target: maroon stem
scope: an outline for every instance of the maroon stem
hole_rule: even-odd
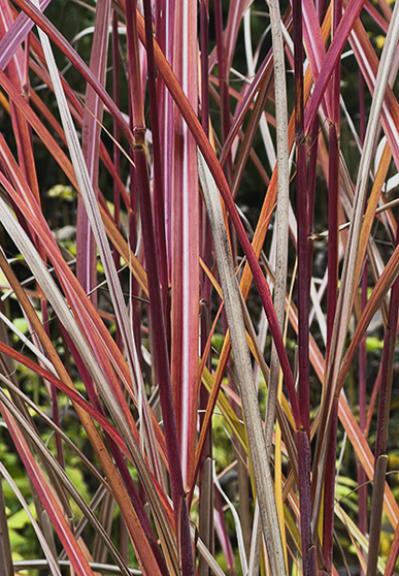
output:
[[[165,231],[164,224],[165,220],[164,209],[164,194],[162,160],[159,123],[158,110],[158,93],[156,83],[156,71],[154,59],[154,52],[152,26],[152,19],[151,0],[144,0],[144,10],[147,53],[148,80],[150,108],[150,118],[152,130],[154,165],[154,192],[153,196],[154,218],[154,225],[158,255],[159,270],[163,307],[166,315],[167,300],[168,296],[168,281]]]
[[[329,354],[336,310],[337,300],[338,266],[338,192],[339,181],[338,178],[339,156],[337,132],[335,124],[331,124],[329,130],[329,171],[328,194],[328,274],[327,297],[327,355]]]
[[[309,414],[310,406],[309,381],[309,302],[310,275],[309,262],[309,209],[308,204],[306,146],[304,131],[304,84],[303,63],[304,59],[303,36],[302,0],[293,1],[294,61],[295,89],[295,117],[297,160],[296,187],[296,193],[298,248],[298,347],[299,351],[298,370],[298,394],[300,414],[301,429],[297,434],[298,460],[298,485],[299,489],[302,560],[303,574],[307,576],[312,576],[316,574],[316,567],[312,546],[311,523],[312,510],[311,493],[311,467],[310,422]]]
[[[374,472],[374,478],[371,508],[372,512],[370,524],[370,540],[367,570],[367,574],[374,574],[377,570],[379,535],[381,531],[383,507],[383,500],[381,497],[381,492],[375,488],[378,477],[378,464],[384,470],[384,459],[380,457],[386,456],[388,443],[389,423],[393,377],[395,348],[397,332],[399,303],[399,276],[392,285],[387,324],[384,336],[384,345],[381,370],[381,383],[378,410],[377,422],[376,441],[374,454],[376,466]],[[396,237],[396,247],[399,242],[399,227],[398,225]],[[383,490],[383,484],[378,487]]]
[[[200,0],[200,38],[201,60],[201,123],[205,133],[208,137],[209,131],[209,83],[208,79],[209,73],[208,41],[209,29],[209,11],[208,0]]]
[[[221,102],[221,122],[222,142],[225,141],[229,133],[230,127],[230,113],[229,98],[228,75],[225,45],[223,31],[223,21],[222,0],[214,0],[214,14],[216,41],[216,45],[218,61],[218,67],[219,83]],[[229,155],[226,162],[226,173],[230,182],[232,167],[231,156]]]
[[[306,152],[306,146],[304,134],[304,102],[303,69],[304,52],[303,47],[302,16],[302,1],[293,2],[295,87],[295,115],[297,159],[296,192],[298,247],[298,335],[299,353],[298,370],[299,374],[298,387],[298,393],[302,425],[309,434],[309,291],[309,239],[307,179]]]
[[[311,483],[310,479],[311,461],[311,450],[309,437],[306,431],[302,430],[297,433],[298,465],[298,482],[300,505],[300,522],[303,576],[316,576],[316,566],[315,549],[312,545],[311,532]]]
[[[339,151],[340,99],[340,65],[338,60],[331,82],[331,104],[332,116],[329,131],[329,163],[328,186],[328,275],[327,298],[327,359],[330,353],[330,349],[336,312],[338,288],[338,253],[339,245],[338,222],[339,182],[339,168],[340,164]],[[332,570],[334,511],[336,444],[338,409],[338,402],[334,400],[331,425],[329,432],[329,442],[327,450],[327,458],[325,474],[325,480],[323,530],[323,554],[327,572]],[[337,30],[342,14],[342,0],[334,0],[333,35]]]
[[[366,336],[364,336],[359,345],[359,423],[362,433],[365,435],[367,423],[367,361]],[[366,483],[367,479],[364,469],[359,462],[357,465],[357,476],[359,488],[359,527],[363,534],[367,534],[367,487]],[[368,277],[367,262],[366,260],[362,276],[361,295],[361,309],[363,310],[367,303]]]
[[[112,61],[113,65],[112,72],[112,94],[114,102],[119,106],[120,102],[120,58],[119,49],[118,26],[118,16],[116,11],[114,10],[112,20]],[[113,136],[114,140],[113,151],[113,163],[116,171],[120,174],[120,150],[118,145],[120,142],[121,135],[119,126],[117,122],[113,119]],[[121,203],[120,196],[120,191],[115,181],[114,182],[113,186],[114,204],[114,220],[117,227],[119,227],[120,219],[120,207]],[[119,257],[115,250],[116,265],[119,267]]]

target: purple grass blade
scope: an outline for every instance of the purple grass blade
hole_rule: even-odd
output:
[[[96,245],[82,198],[79,195],[77,214],[77,276],[83,287],[95,304],[97,301],[97,293],[94,289],[97,283],[97,272]],[[99,169],[99,158],[100,126],[102,122],[103,110],[103,105],[97,94],[90,85],[87,84],[82,133],[82,144],[84,157],[87,165],[88,173],[94,189],[98,189]],[[97,5],[94,35],[90,60],[90,68],[100,83],[105,84],[108,49],[109,29],[111,10],[111,0],[105,0]]]
[[[154,58],[151,0],[144,0],[144,11],[147,49],[148,79],[150,102],[150,116],[152,132],[153,152],[153,181],[153,201],[154,227],[156,238],[162,299],[164,310],[164,315],[167,319],[168,279],[166,245],[165,230],[164,199],[163,171],[162,164],[162,156],[160,136],[160,129],[158,111],[158,93],[156,81],[156,72]]]
[[[174,116],[174,140],[172,208],[173,212],[172,253],[171,332],[172,339],[171,360],[171,372],[174,385],[178,431],[180,439],[182,470],[185,486],[191,485],[194,468],[194,448],[196,443],[197,423],[199,330],[199,229],[199,195],[197,159],[197,145],[179,111],[175,107]],[[187,97],[196,112],[198,99],[198,76],[197,23],[197,4],[187,5],[183,3],[176,5],[175,22],[175,51],[173,63],[175,72]]]
[[[309,293],[310,286],[309,273],[309,229],[308,218],[309,214],[307,184],[306,147],[304,132],[304,80],[303,63],[304,59],[303,32],[302,0],[293,3],[294,50],[295,98],[295,118],[297,159],[296,192],[298,251],[298,387],[298,395],[302,430],[297,432],[298,463],[298,482],[300,502],[301,526],[301,541],[303,573],[309,576],[315,575],[315,565],[311,543],[311,481],[310,420],[309,416],[310,406],[309,373]]]

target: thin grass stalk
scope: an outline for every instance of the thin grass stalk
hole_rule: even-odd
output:
[[[160,138],[160,130],[158,110],[158,92],[156,82],[156,71],[154,59],[152,12],[151,0],[144,0],[144,16],[146,39],[146,46],[148,77],[148,83],[150,103],[150,115],[153,151],[153,202],[154,226],[158,255],[159,273],[160,279],[162,300],[164,309],[164,316],[166,320],[167,318],[168,283],[167,270],[167,261],[165,231],[164,226],[165,221],[164,206],[165,201],[164,196],[162,158]]]
[[[328,187],[328,274],[327,297],[327,358],[329,354],[336,312],[338,289],[338,267],[339,245],[338,225],[339,195],[339,165],[340,101],[340,61],[336,65],[331,83],[331,108],[333,116],[329,128],[329,164]],[[329,442],[325,480],[323,527],[323,553],[326,570],[331,572],[332,566],[334,516],[335,480],[336,442],[338,416],[337,411],[338,407],[335,403]],[[332,32],[335,36],[342,15],[342,0],[334,0]]]
[[[327,354],[329,353],[336,310],[338,289],[338,245],[339,241],[338,230],[338,203],[339,181],[339,151],[337,125],[333,121],[329,128],[329,172],[328,195],[328,268],[327,305]],[[339,99],[339,95],[334,89],[334,93]]]
[[[59,408],[57,391],[55,387],[50,385],[51,408],[52,412],[52,418],[55,424],[59,427],[61,423],[60,416],[60,412]],[[55,439],[57,455],[58,460],[61,466],[65,468],[65,459],[64,454],[63,447],[60,435],[56,431],[55,435]],[[45,326],[48,333],[50,332],[48,320],[49,319],[48,308],[46,300],[42,296],[41,301],[41,307],[43,322]]]
[[[360,71],[358,76],[359,86],[359,138],[363,144],[366,132],[366,115],[365,92],[365,82]]]
[[[319,141],[320,123],[318,118],[316,118],[310,133],[310,146],[308,168],[308,172],[307,176],[309,193],[308,212],[309,238],[309,270],[312,270],[312,264],[313,260],[314,248],[312,237],[314,219],[316,200],[317,178],[317,170],[319,146]],[[310,273],[309,276],[309,280],[312,284],[312,278]]]
[[[287,282],[288,256],[288,223],[289,201],[289,159],[288,136],[287,90],[285,78],[286,74],[283,39],[281,27],[281,16],[278,2],[274,0],[269,0],[269,4],[273,47],[273,57],[277,131],[277,159],[278,185],[276,219],[276,228],[277,232],[276,241],[275,278],[274,289],[274,305],[277,319],[281,332],[283,331]],[[279,360],[276,348],[273,341],[271,357],[270,374],[265,420],[265,434],[266,448],[270,457],[272,453],[272,443],[276,409],[278,382],[280,370]]]
[[[145,128],[143,101],[144,97],[141,79],[141,63],[136,28],[136,1],[126,0],[126,7],[127,56],[126,75],[128,90],[128,101],[129,123],[133,138],[129,142],[129,156],[134,159],[135,131],[144,133]],[[136,254],[139,250],[139,210],[138,187],[136,180],[136,172],[134,164],[130,164],[129,171],[130,210],[129,215],[128,240],[130,250]],[[142,347],[141,330],[141,307],[138,299],[140,291],[134,276],[131,276],[129,288],[130,296],[129,316],[130,326],[138,353],[139,364],[142,364],[141,351]],[[140,393],[140,403],[144,394]],[[141,405],[138,412],[142,411]]]
[[[250,504],[251,500],[250,495],[250,480],[248,476],[248,460],[246,454],[241,446],[237,445],[236,449],[237,457],[238,485],[239,511],[239,519],[242,541],[242,549],[247,557],[250,548],[251,526],[251,509]],[[242,551],[239,557],[243,556]]]
[[[45,559],[29,559],[27,560],[23,560],[15,561],[14,564],[15,569],[19,572],[29,570],[41,570],[49,568],[49,561]],[[116,565],[94,562],[88,562],[95,574],[101,573],[114,575],[122,573]],[[62,568],[69,569],[71,570],[71,562],[67,560],[60,560],[59,563]],[[128,576],[142,576],[142,571],[135,569],[129,569]]]
[[[111,533],[114,509],[114,500],[112,494],[107,493],[105,496],[100,505],[99,515],[99,519],[100,523],[104,526],[104,530],[109,534]],[[107,550],[100,538],[98,533],[96,535],[93,542],[93,547],[92,556],[94,560],[100,563],[105,563],[107,556]]]
[[[392,576],[395,572],[395,568],[398,556],[399,556],[399,529],[397,526],[394,536],[389,554],[384,576]]]
[[[199,482],[200,497],[199,502],[199,536],[211,553],[214,553],[215,546],[214,529],[214,498],[213,475],[212,444],[212,429],[208,430],[200,467]],[[201,124],[205,133],[209,138],[209,59],[208,55],[209,37],[209,5],[208,0],[201,0],[199,4],[200,28],[199,36],[200,44],[200,56],[201,74],[200,91],[201,95],[200,102],[200,108]],[[210,265],[212,260],[211,247],[211,233],[205,207],[202,203],[201,208],[201,252],[204,262]],[[201,357],[203,358],[207,348],[207,336],[211,322],[209,307],[203,306],[201,312]],[[211,299],[212,288],[208,280],[204,272],[201,284],[201,301],[208,304]],[[200,391],[199,405],[201,413],[200,418],[200,427],[203,423],[209,395],[203,386]],[[199,560],[198,570],[199,576],[209,576],[210,572],[209,567],[205,559],[202,556]],[[211,368],[211,358],[208,354],[207,367]],[[194,470],[193,483],[197,475]]]
[[[359,382],[359,426],[366,437],[367,413],[367,360],[366,337],[363,337],[359,345],[358,363],[359,365],[359,374],[358,378]],[[359,505],[359,528],[365,535],[367,532],[367,493],[366,476],[362,467],[358,465]],[[362,274],[361,293],[361,310],[364,310],[367,303],[368,273],[367,259],[364,264],[364,269]]]
[[[93,290],[97,283],[97,270],[96,245],[81,195],[78,199],[77,220],[77,259],[76,270],[77,276],[83,287],[95,304],[97,300],[97,292]],[[88,173],[94,189],[98,189],[100,126],[102,122],[103,104],[92,87],[88,84],[84,101],[86,105],[83,119],[82,136],[82,148],[87,165]],[[101,84],[105,84],[108,49],[109,27],[111,12],[111,2],[107,0],[101,3],[96,11],[96,21],[90,60],[90,68],[98,79]]]
[[[165,229],[168,269],[168,279],[169,285],[171,284],[172,220],[172,170],[167,167],[173,166],[174,154],[173,134],[174,136],[173,98],[167,88],[167,85],[160,70],[159,80],[160,116],[161,142],[161,148],[163,155],[162,168],[163,166],[164,204]],[[173,63],[174,45],[173,41],[175,25],[175,20],[176,0],[158,0],[157,33],[157,39],[159,38],[159,45],[169,64]],[[169,330],[168,337],[169,350],[171,346],[171,335]],[[168,316],[170,316],[170,307],[171,305],[169,297],[168,306]],[[156,62],[157,67],[160,63]]]
[[[340,62],[338,59],[333,75],[331,86],[331,107],[333,115],[331,124],[329,130],[329,198],[328,202],[329,224],[328,263],[328,275],[329,281],[327,291],[328,295],[327,330],[327,349],[328,351],[331,343],[332,329],[335,317],[337,294],[338,264],[338,251],[339,247],[338,230],[338,209],[339,187],[339,146],[340,124],[340,87],[341,81]],[[334,0],[333,9],[333,20],[332,27],[333,39],[337,32],[342,16],[342,0]]]
[[[300,420],[302,429],[297,432],[298,460],[298,482],[300,502],[300,517],[302,560],[303,572],[305,576],[312,576],[315,572],[315,559],[311,544],[311,509],[312,505],[310,485],[311,481],[311,456],[309,436],[310,428],[309,412],[310,408],[309,373],[309,290],[310,286],[309,275],[309,216],[307,184],[306,147],[304,128],[304,87],[303,64],[304,58],[302,20],[302,0],[293,3],[294,55],[295,90],[295,113],[297,166],[296,179],[296,198],[297,216],[298,292],[298,398],[300,409]]]
[[[221,103],[221,129],[222,141],[223,143],[226,139],[230,129],[230,115],[229,92],[229,79],[228,81],[229,70],[227,67],[227,60],[225,40],[223,26],[223,11],[222,0],[214,0],[214,14],[215,24],[216,46],[218,69],[219,88]],[[230,155],[226,158],[226,172],[228,180],[230,182],[232,166],[232,159]]]
[[[209,0],[200,0],[199,8],[200,14],[200,40],[201,76],[201,123],[205,133],[207,136],[209,133],[209,79],[208,81],[209,65],[208,49],[209,41]]]
[[[306,163],[306,145],[304,133],[304,102],[303,79],[303,63],[304,59],[302,21],[302,0],[293,3],[294,43],[295,81],[295,112],[297,163],[296,182],[296,192],[298,252],[298,311],[299,315],[298,348],[299,363],[298,368],[298,396],[301,414],[301,423],[305,430],[309,433],[309,345],[308,341],[309,325],[309,285],[308,238],[309,233],[308,222],[307,170]]]
[[[375,451],[375,461],[376,461],[371,502],[371,511],[368,561],[367,565],[367,576],[371,576],[376,573],[381,530],[383,501],[382,495],[384,491],[385,477],[388,457],[386,453],[388,442],[389,422],[394,366],[394,357],[396,342],[399,313],[399,279],[397,278],[392,286],[388,322],[385,332],[381,374],[381,383],[379,399]],[[396,240],[396,246],[399,242],[399,225]]]
[[[311,466],[311,450],[308,433],[304,430],[299,430],[296,434],[298,454],[298,480],[299,490],[301,546],[302,556],[301,560],[303,569],[303,574],[307,576],[311,576],[316,574],[316,549],[312,546],[311,533],[311,513],[312,507],[311,484],[310,474]]]
[[[215,491],[215,499],[214,497],[215,504],[214,508],[215,520],[215,527],[218,538],[225,560],[228,569],[228,573],[233,576],[237,576],[236,573],[234,563],[234,552],[228,533],[226,525],[226,520],[223,511],[222,499],[219,491]]]
[[[205,448],[205,456],[202,461],[199,480],[200,493],[199,508],[199,536],[211,553],[214,553],[214,501],[213,478],[213,468],[211,435],[209,433],[207,445]],[[209,576],[210,572],[209,567],[205,559],[200,557],[198,569],[199,576]],[[200,404],[206,406],[206,402]]]
[[[2,478],[0,480],[0,551],[1,557],[0,572],[0,576],[14,576],[14,571],[12,561],[10,541],[8,528],[7,523],[6,507],[5,503]]]
[[[112,96],[114,101],[118,107],[120,106],[121,80],[121,65],[119,47],[119,19],[116,10],[112,10],[112,42],[111,46],[112,50]],[[121,154],[118,144],[121,138],[120,129],[114,118],[113,121],[113,133],[114,142],[112,156],[112,162],[117,174],[120,174]],[[119,187],[114,179],[113,188],[114,218],[115,225],[119,227],[120,223],[121,201]],[[116,250],[114,252],[115,264],[119,269],[120,259]]]
[[[367,360],[366,339],[365,335],[361,340],[359,346],[358,362],[359,366],[359,424],[362,431],[367,438]],[[359,528],[366,535],[368,526],[368,491],[366,481],[366,475],[359,462],[357,468],[357,473],[359,489]],[[359,137],[361,142],[364,142],[366,130],[365,89],[365,85],[362,74],[359,72]],[[367,303],[368,275],[368,266],[367,259],[365,259],[361,283],[361,311],[363,311]]]

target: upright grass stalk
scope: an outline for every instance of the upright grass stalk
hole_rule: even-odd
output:
[[[288,246],[289,182],[288,118],[287,103],[286,72],[280,10],[277,1],[271,0],[269,2],[274,59],[275,95],[277,131],[277,157],[278,185],[276,219],[277,234],[276,239],[276,250],[274,296],[274,305],[278,322],[282,333],[283,331],[285,304],[285,299],[287,288]],[[270,377],[265,420],[266,426],[265,434],[267,451],[270,457],[272,451],[272,445],[276,408],[278,382],[280,370],[279,359],[273,342],[270,367]]]
[[[200,241],[199,216],[200,216],[196,144],[178,108],[174,107],[173,143],[174,149],[173,161],[172,222],[172,270],[171,321],[172,325],[171,368],[177,417],[183,479],[186,488],[191,484],[194,465],[194,453],[197,425],[198,371],[199,327],[199,292],[200,274],[199,265]],[[177,3],[175,17],[173,68],[193,111],[197,113],[198,97],[198,54],[196,38],[197,7],[195,3],[191,5]]]
[[[99,152],[100,134],[103,112],[103,103],[91,86],[87,86],[87,90],[85,99],[87,107],[84,114],[82,132],[82,144],[83,152],[87,165],[88,173],[94,189],[98,189],[99,171]],[[97,267],[96,246],[82,198],[78,197],[77,226],[77,276],[82,285],[95,303],[97,299],[97,293],[94,289],[97,283]],[[105,84],[106,69],[108,52],[109,29],[111,13],[111,4],[109,0],[102,3],[97,12],[90,64],[91,69],[101,84]]]
[[[340,62],[338,61],[331,83],[331,105],[332,117],[329,129],[329,171],[328,194],[328,267],[327,304],[327,358],[329,354],[336,311],[338,288],[338,269],[339,247],[338,222],[339,198],[339,169],[340,165],[339,154],[340,110]],[[323,552],[327,571],[331,570],[332,564],[334,513],[336,441],[338,415],[336,406],[332,419],[325,478],[323,533]],[[333,22],[332,29],[334,38],[342,15],[342,0],[335,0],[333,6]]]
[[[121,80],[121,70],[119,36],[119,19],[116,11],[114,9],[112,12],[112,71],[112,91],[113,99],[118,106],[120,106]],[[117,173],[120,174],[121,153],[118,144],[120,140],[120,130],[118,124],[113,120],[113,136],[114,140],[113,151],[113,164]],[[118,228],[120,224],[121,202],[121,194],[117,182],[114,181],[113,188],[114,216],[115,223]],[[118,269],[120,261],[117,251],[114,251],[115,263]]]
[[[227,67],[226,40],[223,28],[223,8],[221,0],[214,0],[216,46],[218,67],[219,87],[221,102],[221,127],[222,141],[224,142],[229,132],[230,126],[229,84],[228,79],[229,71]],[[227,158],[226,168],[228,179],[231,177],[231,172],[232,166],[231,157]]]
[[[300,504],[300,518],[303,573],[307,576],[315,574],[315,558],[311,543],[312,539],[311,530],[311,474],[310,423],[309,352],[309,290],[310,286],[309,275],[309,208],[308,204],[306,147],[304,127],[304,106],[303,63],[304,59],[302,21],[302,0],[293,3],[294,57],[295,91],[296,165],[296,192],[298,251],[298,389],[298,399],[300,410],[300,420],[301,428],[297,433],[298,465],[298,481]]]
[[[156,83],[156,71],[154,59],[152,15],[152,9],[151,0],[145,0],[144,5],[145,27],[147,51],[148,81],[150,100],[150,113],[152,132],[154,164],[153,178],[154,184],[153,202],[154,224],[158,254],[160,280],[161,284],[161,291],[164,310],[164,318],[167,318],[167,301],[168,297],[167,290],[168,285],[167,270],[167,261],[165,231],[164,227],[165,223],[164,207],[165,203],[164,194],[162,160],[159,126],[158,103],[158,93]]]
[[[199,536],[210,551],[214,552],[214,510],[215,495],[213,477],[213,461],[212,430],[210,429],[207,434],[203,455],[201,459],[199,481],[200,496],[199,505]],[[209,138],[209,81],[208,77],[209,65],[209,5],[208,0],[202,0],[199,5],[200,27],[199,35],[201,68],[200,83],[200,102],[201,124],[205,133]],[[212,241],[210,228],[205,205],[201,203],[201,257],[208,266],[212,266]],[[200,313],[201,349],[201,358],[206,354],[208,341],[207,337],[211,324],[211,315],[207,307],[203,306]],[[211,301],[212,287],[204,271],[203,270],[201,285],[201,301],[207,303]],[[204,414],[206,410],[209,397],[208,393],[203,386],[200,391],[200,426],[205,422]],[[209,568],[204,558],[200,558],[198,569],[199,576],[210,576]],[[208,368],[211,368],[211,356],[209,354],[207,364]],[[196,475],[194,471],[194,480]]]
[[[370,576],[376,572],[378,559],[378,552],[380,540],[382,518],[383,498],[385,479],[387,469],[388,457],[386,453],[388,444],[389,418],[394,366],[394,356],[397,334],[397,329],[399,313],[399,279],[397,278],[391,289],[391,295],[389,308],[388,323],[385,330],[384,343],[381,372],[381,383],[379,397],[377,427],[375,450],[375,465],[371,506],[370,531],[368,556],[367,561],[367,576]],[[396,247],[399,241],[399,227],[397,227]]]
[[[10,541],[9,533],[7,523],[6,509],[4,497],[3,485],[3,481],[0,481],[0,546],[1,556],[3,560],[1,565],[0,572],[1,576],[13,576],[14,572],[12,563],[12,559]]]
[[[309,434],[309,349],[308,336],[309,330],[308,326],[309,320],[309,268],[308,253],[309,243],[307,179],[306,148],[304,125],[304,100],[303,77],[303,63],[304,59],[302,23],[302,0],[293,4],[294,46],[295,72],[295,107],[296,147],[297,154],[296,159],[296,198],[298,231],[298,310],[299,314],[298,349],[298,393],[301,415],[301,424]]]
[[[168,282],[170,285],[171,277],[172,209],[171,199],[172,197],[172,171],[168,168],[173,165],[174,152],[173,137],[173,99],[167,88],[167,85],[161,73],[158,79],[160,103],[160,130],[161,148],[163,156],[162,168],[163,167],[164,196],[165,208],[164,206],[165,228],[166,244],[168,264]],[[159,39],[159,45],[169,64],[173,63],[174,42],[173,44],[175,21],[175,16],[176,0],[158,0],[158,14],[156,34],[157,40]],[[170,312],[170,301],[168,304]],[[168,336],[170,343],[170,333]]]
[[[359,425],[363,433],[367,435],[366,429],[367,421],[367,358],[366,337],[363,337],[359,345]],[[366,483],[366,476],[362,468],[358,463],[359,504],[359,528],[365,535],[367,532],[367,507],[368,491]],[[362,274],[361,293],[361,310],[364,310],[367,303],[367,290],[368,270],[367,259],[364,265],[364,269]]]

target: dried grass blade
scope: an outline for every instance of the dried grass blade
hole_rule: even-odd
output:
[[[199,163],[200,179],[214,240],[220,278],[222,287],[224,291],[224,301],[231,335],[231,339],[243,407],[244,416],[249,442],[252,464],[254,468],[255,482],[260,509],[263,532],[268,549],[272,572],[275,576],[285,574],[285,566],[278,520],[274,497],[274,489],[269,464],[266,458],[266,448],[255,388],[252,381],[249,352],[247,346],[239,290],[235,276],[230,249],[224,227],[224,220],[220,201],[215,183],[201,156]]]

